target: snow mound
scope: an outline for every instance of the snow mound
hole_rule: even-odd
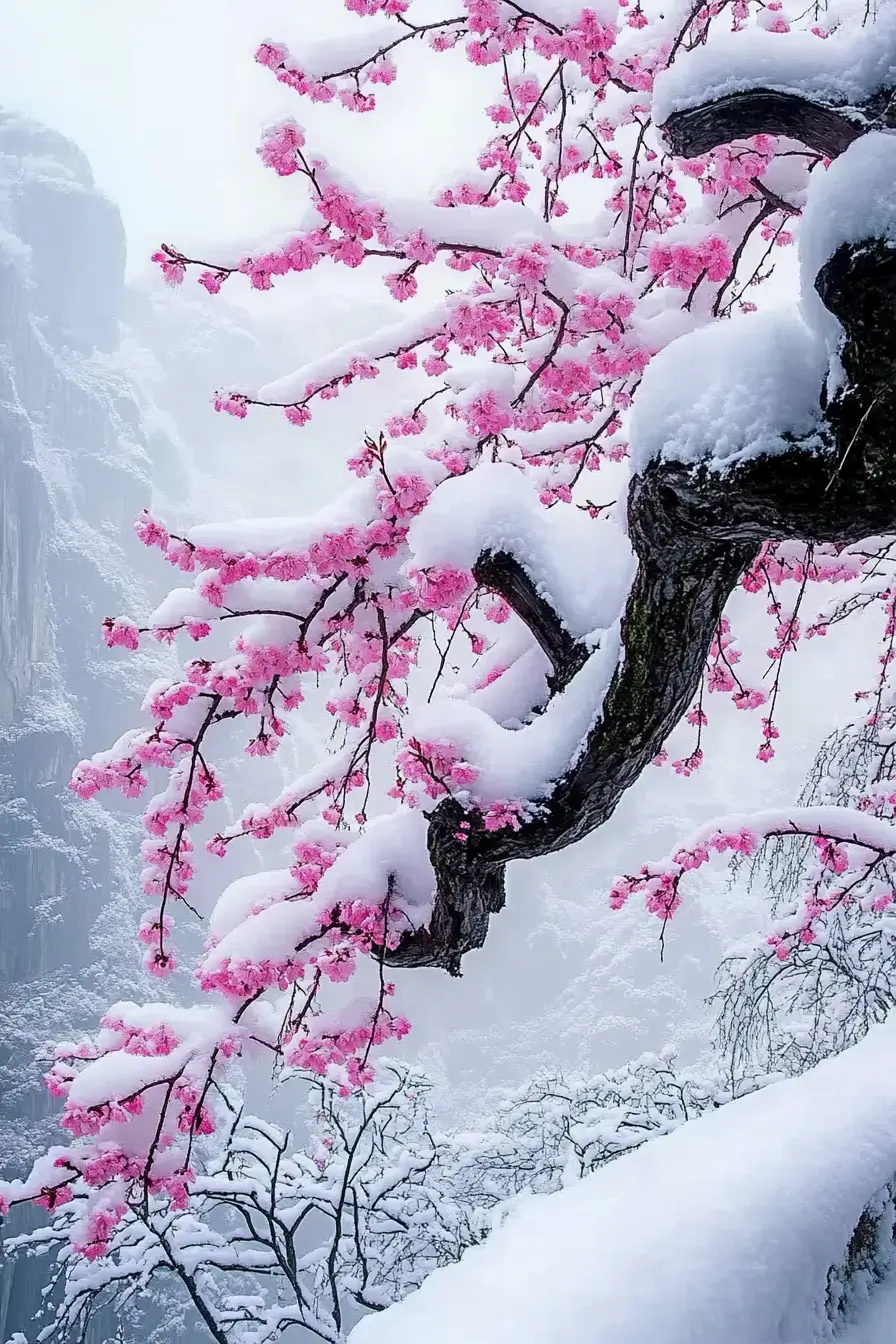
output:
[[[828,354],[822,337],[797,316],[780,310],[737,316],[680,337],[655,356],[648,366],[636,396],[631,419],[631,452],[634,471],[642,472],[653,457],[721,470],[763,455],[782,453],[792,448],[791,436],[807,440],[822,427],[819,396],[828,371]]]
[[[463,759],[474,766],[478,776],[467,792],[478,806],[505,800],[542,800],[550,796],[558,780],[575,764],[589,734],[600,714],[605,696],[620,660],[620,624],[617,619],[568,686],[549,700],[542,713],[520,728],[504,728],[478,703],[442,695],[415,711],[410,721],[414,735],[423,740],[450,742],[458,748]]]
[[[800,315],[781,310],[739,315],[683,335],[657,354],[648,366],[635,399],[631,423],[632,460],[635,471],[642,471],[652,458],[722,469],[761,456],[787,451],[796,437],[808,446],[823,427],[818,396],[830,370],[837,372],[837,351],[843,335],[841,324],[823,305],[814,285],[819,271],[841,245],[876,238],[896,246],[896,133],[870,132],[857,140],[824,171],[813,172],[800,233]]]
[[[717,35],[664,71],[656,81],[652,107],[655,123],[662,126],[673,113],[750,89],[764,88],[801,95],[815,101],[835,104],[864,102],[875,90],[896,85],[896,9],[883,5],[873,23],[822,40],[808,32],[776,33],[758,29]]]
[[[548,511],[540,504],[536,486],[524,473],[508,463],[481,464],[474,473],[446,480],[435,490],[424,513],[413,521],[408,538],[417,567],[444,565],[470,570],[482,551],[507,552],[514,556],[533,580],[537,575],[539,591],[555,610],[569,633],[580,639],[609,628],[617,618],[634,575],[634,556],[625,534],[611,517],[595,521],[573,504],[556,503]]]
[[[858,243],[876,237],[896,247],[896,134],[885,132],[870,132],[857,140],[824,171],[813,173],[800,231],[801,305],[807,320],[826,334],[832,346],[837,342],[842,330],[838,321],[824,307],[814,287],[815,278],[820,270],[841,245]]]
[[[839,1337],[841,1344],[892,1344],[896,1336],[896,1280],[890,1279],[875,1296],[866,1310],[862,1311],[858,1320]]]
[[[804,284],[811,285],[822,266],[843,243],[857,243],[869,238],[881,238],[896,247],[896,133],[879,131],[868,133],[857,140],[822,173],[814,173],[800,230],[800,253]]]
[[[350,1344],[616,1344],[806,1344],[832,1338],[825,1308],[828,1268],[840,1263],[863,1208],[896,1172],[896,1021],[892,1020],[850,1050],[794,1080],[778,1083],[689,1123],[556,1194],[529,1197],[485,1244],[468,1250],[459,1263],[439,1270],[402,1302],[356,1325]]]

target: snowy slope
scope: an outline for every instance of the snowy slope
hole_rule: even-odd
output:
[[[811,1344],[832,1337],[825,1307],[828,1269],[842,1263],[852,1232],[866,1204],[896,1172],[896,1021],[890,1021],[849,1051],[797,1079],[779,1083],[692,1122],[559,1193],[528,1199],[486,1244],[468,1251],[459,1263],[434,1273],[417,1292],[382,1314],[365,1319],[352,1331],[351,1344],[672,1344]]]
[[[883,1286],[864,1310],[859,1313],[858,1318],[839,1338],[839,1344],[892,1344],[896,1337],[896,1280],[892,1280]]]

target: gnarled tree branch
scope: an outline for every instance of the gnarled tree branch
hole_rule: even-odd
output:
[[[799,95],[766,89],[758,89],[732,94],[713,102],[673,113],[662,128],[673,154],[688,158],[704,154],[720,145],[762,134],[789,136],[830,159],[836,157],[867,129],[860,111],[846,107],[839,109],[816,103]]]
[[[896,251],[871,238],[863,244],[843,246],[818,274],[815,289],[846,331],[841,357],[847,378],[832,402],[819,388],[819,407],[828,430],[825,449],[794,442],[792,451],[748,462],[724,473],[657,460],[631,482],[627,527],[639,563],[622,620],[622,656],[597,717],[578,757],[544,805],[517,830],[488,831],[451,798],[439,804],[429,819],[429,850],[437,881],[430,926],[409,936],[386,958],[395,965],[433,965],[458,973],[464,953],[484,943],[490,917],[505,904],[505,864],[554,852],[584,837],[609,818],[620,799],[662,747],[695,695],[713,634],[728,597],[764,541],[785,539],[852,544],[896,529]],[[678,153],[692,157],[724,142],[761,133],[787,134],[832,158],[872,124],[890,124],[892,96],[882,89],[861,109],[836,109],[770,90],[755,90],[674,115],[664,130]],[[505,597],[524,619],[553,664],[553,690],[563,689],[584,664],[581,647],[570,636],[517,562],[503,554],[481,556],[476,577]],[[457,838],[460,820],[471,822],[465,841]]]
[[[478,583],[504,598],[525,623],[550,661],[553,669],[548,685],[552,693],[561,690],[584,664],[588,656],[588,649],[573,637],[563,625],[558,615],[519,562],[510,553],[487,551],[480,556],[473,569],[473,574]]]
[[[892,428],[896,423],[896,254],[883,243],[843,247],[821,271],[815,287],[847,331],[842,356],[848,379],[842,394],[824,409],[831,440],[823,453],[794,443],[793,452],[749,462],[725,474],[656,460],[632,482],[628,504],[629,531],[639,567],[625,609],[622,632],[624,654],[579,760],[558,784],[543,810],[519,829],[490,832],[474,824],[465,843],[455,838],[464,813],[455,800],[443,801],[430,817],[429,848],[438,883],[430,926],[411,935],[387,958],[395,965],[435,965],[458,974],[462,955],[485,942],[489,917],[504,906],[504,870],[507,862],[551,853],[582,838],[609,818],[621,797],[658,752],[696,693],[712,636],[727,599],[761,544],[768,539],[796,539],[847,544],[896,528],[896,459]],[[509,583],[502,590],[509,600],[517,590]],[[523,593],[523,615],[532,593]]]

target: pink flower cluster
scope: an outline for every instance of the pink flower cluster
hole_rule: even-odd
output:
[[[106,1254],[113,1233],[127,1212],[127,1205],[121,1200],[101,1199],[94,1204],[85,1222],[75,1230],[72,1236],[72,1248],[86,1259],[92,1261],[102,1257]]]
[[[479,770],[463,758],[458,748],[452,743],[416,739],[411,737],[404,748],[396,756],[398,783],[391,793],[414,807],[421,797],[435,800],[459,790],[465,790],[478,779]]]
[[[735,670],[742,657],[741,650],[737,648],[728,617],[722,617],[711,643],[707,660],[706,687],[709,692],[729,694],[736,707],[743,710],[752,710],[766,703],[767,696],[757,689],[745,686],[740,680]]]
[[[856,823],[862,812],[838,808],[808,807],[786,812],[767,812],[733,825],[722,824],[705,829],[696,840],[682,847],[661,863],[644,865],[637,874],[616,878],[610,893],[611,908],[620,909],[634,893],[644,896],[648,910],[667,921],[681,905],[680,883],[684,876],[707,863],[714,854],[753,855],[761,843],[773,837],[805,837],[811,840],[816,862],[806,866],[802,877],[802,890],[792,913],[780,919],[766,941],[777,960],[786,960],[796,946],[808,947],[818,941],[820,926],[840,908],[847,908],[862,894],[863,908],[880,912],[890,907],[896,895],[889,884],[873,880],[881,862],[896,853],[896,830],[875,820],[871,829]]]
[[[301,161],[300,153],[305,144],[304,132],[291,117],[267,129],[258,153],[263,163],[282,176],[291,175],[300,169]]]
[[[520,800],[512,800],[501,802],[495,802],[488,805],[482,810],[482,822],[486,831],[496,831],[504,829],[511,829],[517,832],[521,827],[528,811],[526,803]]]
[[[214,267],[168,250],[158,254],[177,277],[194,264],[219,287],[222,276],[241,270],[257,288],[269,288],[273,277],[316,265],[324,256],[352,268],[375,256],[397,257],[402,264],[384,278],[393,297],[403,302],[417,293],[417,270],[441,256],[450,267],[480,276],[469,293],[476,303],[452,304],[447,319],[419,341],[429,352],[398,348],[374,356],[374,365],[387,358],[438,378],[452,366],[451,347],[469,354],[468,336],[458,331],[458,319],[473,317],[483,330],[475,337],[478,348],[493,350],[497,339],[524,354],[557,337],[550,359],[532,355],[529,365],[534,374],[521,407],[490,390],[466,406],[449,403],[445,409],[464,422],[471,442],[541,428],[554,421],[590,420],[595,400],[606,405],[608,384],[616,405],[626,405],[651,354],[628,320],[635,308],[634,296],[616,296],[618,322],[596,312],[592,295],[571,310],[550,293],[549,270],[555,251],[584,267],[619,261],[618,250],[535,241],[503,248],[452,243],[450,226],[438,241],[397,225],[386,206],[366,198],[331,173],[325,161],[306,152],[304,132],[291,120],[268,129],[260,153],[278,174],[299,173],[308,179],[311,203],[323,222],[270,252],[249,257],[235,267]],[[525,61],[574,62],[592,83],[599,101],[609,83],[648,94],[669,53],[661,34],[615,60],[617,28],[584,5],[575,21],[560,25],[535,13],[520,14],[490,0],[467,7],[465,18],[418,27],[403,21],[390,42],[365,54],[349,70],[309,77],[282,44],[263,43],[256,58],[296,91],[317,101],[340,100],[357,111],[374,107],[371,85],[394,78],[393,56],[403,44],[425,33],[436,50],[447,50],[467,36],[467,57],[476,64],[511,63],[504,77],[503,101],[491,109],[497,123],[508,128],[479,155],[479,172],[493,177],[489,186],[469,181],[441,192],[436,203],[446,207],[471,204],[489,208],[501,201],[524,202],[531,189],[528,155],[534,156],[545,176],[549,216],[556,217],[567,209],[556,190],[565,175],[587,173],[620,177],[619,189],[608,205],[627,219],[622,262],[626,279],[640,249],[654,279],[688,290],[687,307],[702,284],[729,284],[733,254],[729,237],[708,229],[698,242],[650,243],[650,236],[667,231],[684,213],[688,203],[677,189],[670,161],[638,140],[637,170],[626,182],[620,153],[610,145],[619,123],[599,114],[591,137],[558,134],[556,91],[525,67]],[[708,160],[696,171],[714,191],[750,190],[771,161],[774,144],[759,136],[748,150],[732,156],[740,176]],[[572,443],[568,453],[550,454],[547,465],[567,478],[545,488],[545,499],[560,499],[583,465],[598,465],[603,448]],[[301,398],[282,407],[292,423],[307,424],[313,399],[333,397],[355,380],[350,368],[321,384],[309,384]],[[423,433],[426,418],[417,413],[389,419],[390,434]],[[242,417],[255,399],[237,391],[219,396],[220,408]],[[639,124],[649,112],[649,98],[625,108],[621,123]],[[619,17],[632,28],[650,26],[638,4]],[[717,10],[694,16],[694,40],[699,42]],[[553,136],[564,144],[559,164],[542,148]],[[451,470],[464,470],[464,454],[441,447],[436,452],[452,454]],[[502,301],[488,291],[508,284],[519,297]],[[589,347],[578,359],[569,354],[587,338]],[[375,12],[399,18],[399,11],[380,6]]]
[[[611,887],[610,904],[612,909],[618,910],[634,895],[643,895],[647,910],[664,921],[672,917],[681,904],[679,885],[684,874],[694,870],[708,862],[713,853],[721,854],[727,852],[751,855],[757,846],[757,836],[744,826],[735,832],[717,831],[704,842],[679,849],[669,860],[659,865],[645,864],[635,876],[628,875],[616,879]]]
[[[711,234],[696,245],[686,244],[655,244],[649,255],[650,272],[665,283],[688,291],[704,277],[713,282],[726,280],[731,271],[732,261],[730,249],[726,240],[718,234]]]
[[[411,577],[416,582],[420,601],[425,609],[432,611],[459,613],[474,587],[474,581],[471,574],[446,566],[435,566],[423,571],[412,571]]]
[[[350,1028],[339,1026],[296,1035],[288,1033],[285,1042],[284,1058],[288,1064],[315,1074],[342,1077],[341,1091],[345,1096],[354,1088],[362,1087],[373,1080],[374,1072],[367,1062],[370,1050],[390,1040],[400,1040],[409,1032],[410,1025],[406,1018],[390,1013],[381,1003],[359,1024]],[[386,990],[391,992],[392,986],[387,985]]]

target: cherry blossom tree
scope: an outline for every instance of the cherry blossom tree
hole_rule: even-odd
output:
[[[151,903],[138,932],[162,1001],[113,1007],[91,1040],[59,1044],[47,1077],[71,1139],[3,1189],[4,1202],[75,1206],[65,1224],[73,1251],[95,1263],[160,1200],[176,1220],[201,1188],[240,1068],[262,1055],[288,1076],[314,1074],[346,1095],[375,1081],[374,1048],[407,1034],[388,967],[440,966],[455,974],[503,904],[506,863],[558,851],[601,825],[686,715],[696,734],[677,771],[698,769],[711,695],[760,714],[759,758],[774,755],[781,672],[802,637],[824,632],[828,584],[844,585],[846,615],[873,599],[885,612],[886,670],[892,657],[893,596],[879,581],[896,516],[893,456],[896,141],[889,133],[896,36],[892,12],[788,16],[779,0],[582,6],[577,0],[464,0],[441,18],[420,0],[345,0],[358,19],[357,42],[300,51],[264,41],[255,59],[299,98],[334,105],[334,115],[374,113],[380,98],[400,98],[402,51],[413,44],[491,73],[493,133],[470,172],[417,205],[370,197],[323,159],[292,119],[265,131],[259,155],[277,174],[297,180],[297,228],[285,238],[236,256],[193,257],[166,243],[155,257],[172,285],[194,275],[210,293],[241,282],[263,291],[315,266],[377,269],[406,318],[265,388],[220,390],[217,408],[241,419],[276,407],[300,432],[322,403],[397,369],[408,392],[347,456],[354,483],[329,508],[309,517],[201,525],[181,534],[145,513],[137,533],[186,577],[150,616],[108,619],[106,643],[129,650],[152,638],[182,650],[180,674],[148,689],[142,725],[76,768],[71,787],[85,799],[106,788],[139,798],[157,773],[163,782],[146,806],[143,887]],[[614,905],[638,892],[662,922],[675,913],[687,874],[717,852],[749,852],[768,837],[809,836],[813,853],[794,912],[770,933],[782,963],[861,897],[883,909],[896,828],[872,809],[814,806],[716,822],[667,860],[617,882]],[[315,704],[333,721],[331,748],[273,799],[228,817],[228,744],[236,727],[249,757],[266,759]],[[178,958],[177,916],[194,907],[197,871],[254,840],[291,846],[287,864],[233,881],[208,911],[208,940],[192,968],[204,1001],[185,1005],[167,987]],[[765,602],[775,623],[767,688],[745,681],[725,604],[738,584]],[[799,234],[802,311],[755,311],[762,283]],[[432,306],[417,294],[422,275],[443,294]]]

